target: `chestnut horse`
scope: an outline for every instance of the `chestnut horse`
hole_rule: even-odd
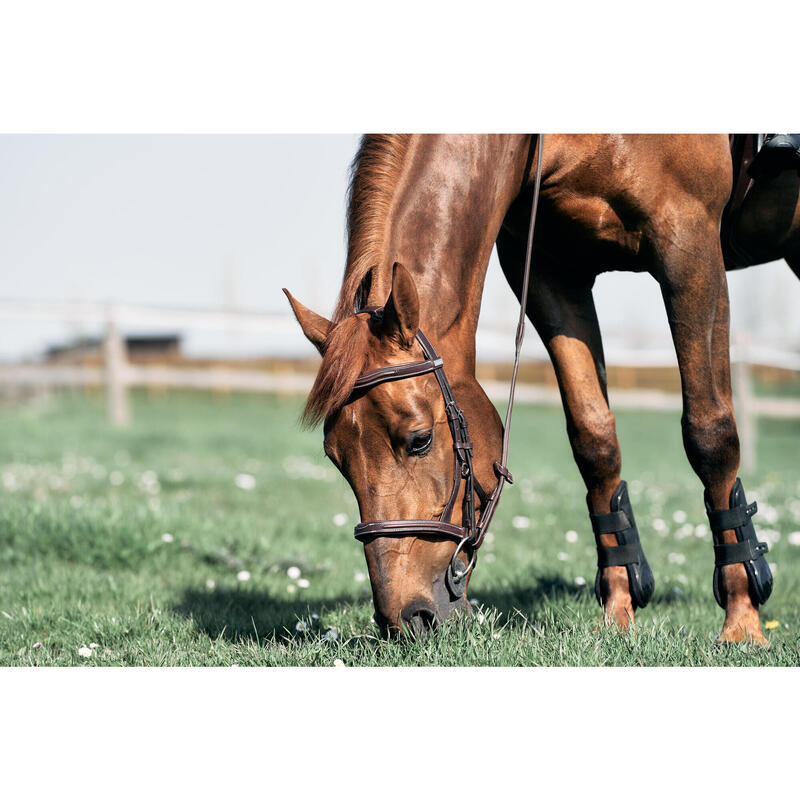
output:
[[[541,190],[527,312],[547,348],[558,379],[573,454],[584,483],[598,550],[597,594],[606,620],[625,630],[652,593],[652,575],[642,552],[621,473],[621,454],[608,401],[602,342],[591,292],[596,275],[609,270],[649,271],[661,286],[681,373],[683,404],[682,427],[687,458],[702,483],[715,541],[714,594],[726,613],[719,641],[763,640],[757,606],[769,595],[771,576],[748,516],[752,514],[737,478],[739,446],[730,382],[728,293],[720,234],[721,215],[731,192],[732,168],[727,135],[547,135],[542,140]],[[486,269],[495,243],[504,275],[520,298],[538,138],[524,135],[366,135],[353,164],[348,213],[349,243],[343,285],[331,320],[314,313],[286,293],[304,333],[323,357],[304,415],[307,424],[324,420],[324,451],[354,489],[362,521],[439,519],[453,488],[453,447],[442,392],[433,373],[380,384],[354,394],[356,378],[369,371],[426,359],[416,335],[421,329],[435,347],[469,428],[474,448],[472,465],[477,483],[490,490],[499,480],[493,464],[500,456],[503,429],[499,415],[475,378],[475,336]],[[457,545],[444,536],[379,536],[364,544],[378,623],[384,635],[429,627],[458,609],[469,610],[466,594],[448,592],[442,580]],[[800,209],[796,174],[776,178],[779,203],[768,185],[756,188],[735,222],[738,249],[752,253],[753,264],[785,257],[796,271],[800,265]],[[357,308],[381,306],[381,315],[355,314]]]

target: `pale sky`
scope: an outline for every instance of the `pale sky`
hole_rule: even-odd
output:
[[[288,310],[280,287],[287,285],[303,302],[325,315],[331,310],[340,284],[345,256],[344,214],[348,167],[357,146],[358,135],[309,135],[227,136],[180,135],[0,136],[0,300],[114,300],[155,305],[212,308],[235,304],[246,309],[284,313]],[[783,262],[730,275],[734,327],[747,329],[757,339],[800,349],[800,284]],[[595,293],[601,322],[609,344],[671,346],[658,286],[646,275],[614,274],[599,277]],[[298,330],[295,337],[223,337],[207,332],[187,332],[186,350],[195,355],[229,349],[232,354],[313,353]],[[0,321],[0,358],[6,360],[39,354],[47,344],[63,341],[75,329],[60,323]],[[517,306],[493,256],[484,296],[483,326],[512,328]]]

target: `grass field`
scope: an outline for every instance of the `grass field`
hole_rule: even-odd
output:
[[[0,418],[0,663],[4,665],[333,665],[337,659],[348,665],[791,665],[800,664],[800,460],[800,421],[760,421],[758,475],[744,477],[749,499],[759,499],[758,530],[769,541],[776,588],[762,615],[771,649],[715,645],[723,615],[711,596],[713,556],[699,485],[683,455],[678,415],[628,412],[617,415],[624,467],[646,552],[656,576],[656,594],[649,607],[638,614],[635,636],[596,627],[601,614],[593,596],[595,553],[581,483],[568,447],[561,410],[527,406],[516,409],[510,464],[519,481],[506,491],[470,589],[478,612],[421,641],[385,642],[377,638],[362,547],[351,537],[356,505],[348,487],[323,457],[320,432],[298,429],[299,398],[178,394],[134,397],[134,426],[123,432],[107,428],[102,397],[65,396],[2,409]]]

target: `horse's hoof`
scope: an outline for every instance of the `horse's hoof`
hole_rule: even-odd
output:
[[[633,607],[629,604],[606,604],[604,608],[603,621],[605,627],[615,626],[618,633],[623,634],[627,633],[629,629],[635,630]],[[595,633],[600,629],[596,628]]]
[[[769,649],[770,645],[768,641],[764,636],[760,628],[760,624],[758,622],[755,626],[742,624],[725,626],[714,642],[718,645],[723,645],[741,643],[748,643]]]

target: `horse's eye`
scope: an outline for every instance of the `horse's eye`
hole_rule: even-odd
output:
[[[410,435],[406,450],[409,455],[416,456],[425,455],[431,448],[433,440],[433,434],[432,430],[422,432],[414,433]]]

